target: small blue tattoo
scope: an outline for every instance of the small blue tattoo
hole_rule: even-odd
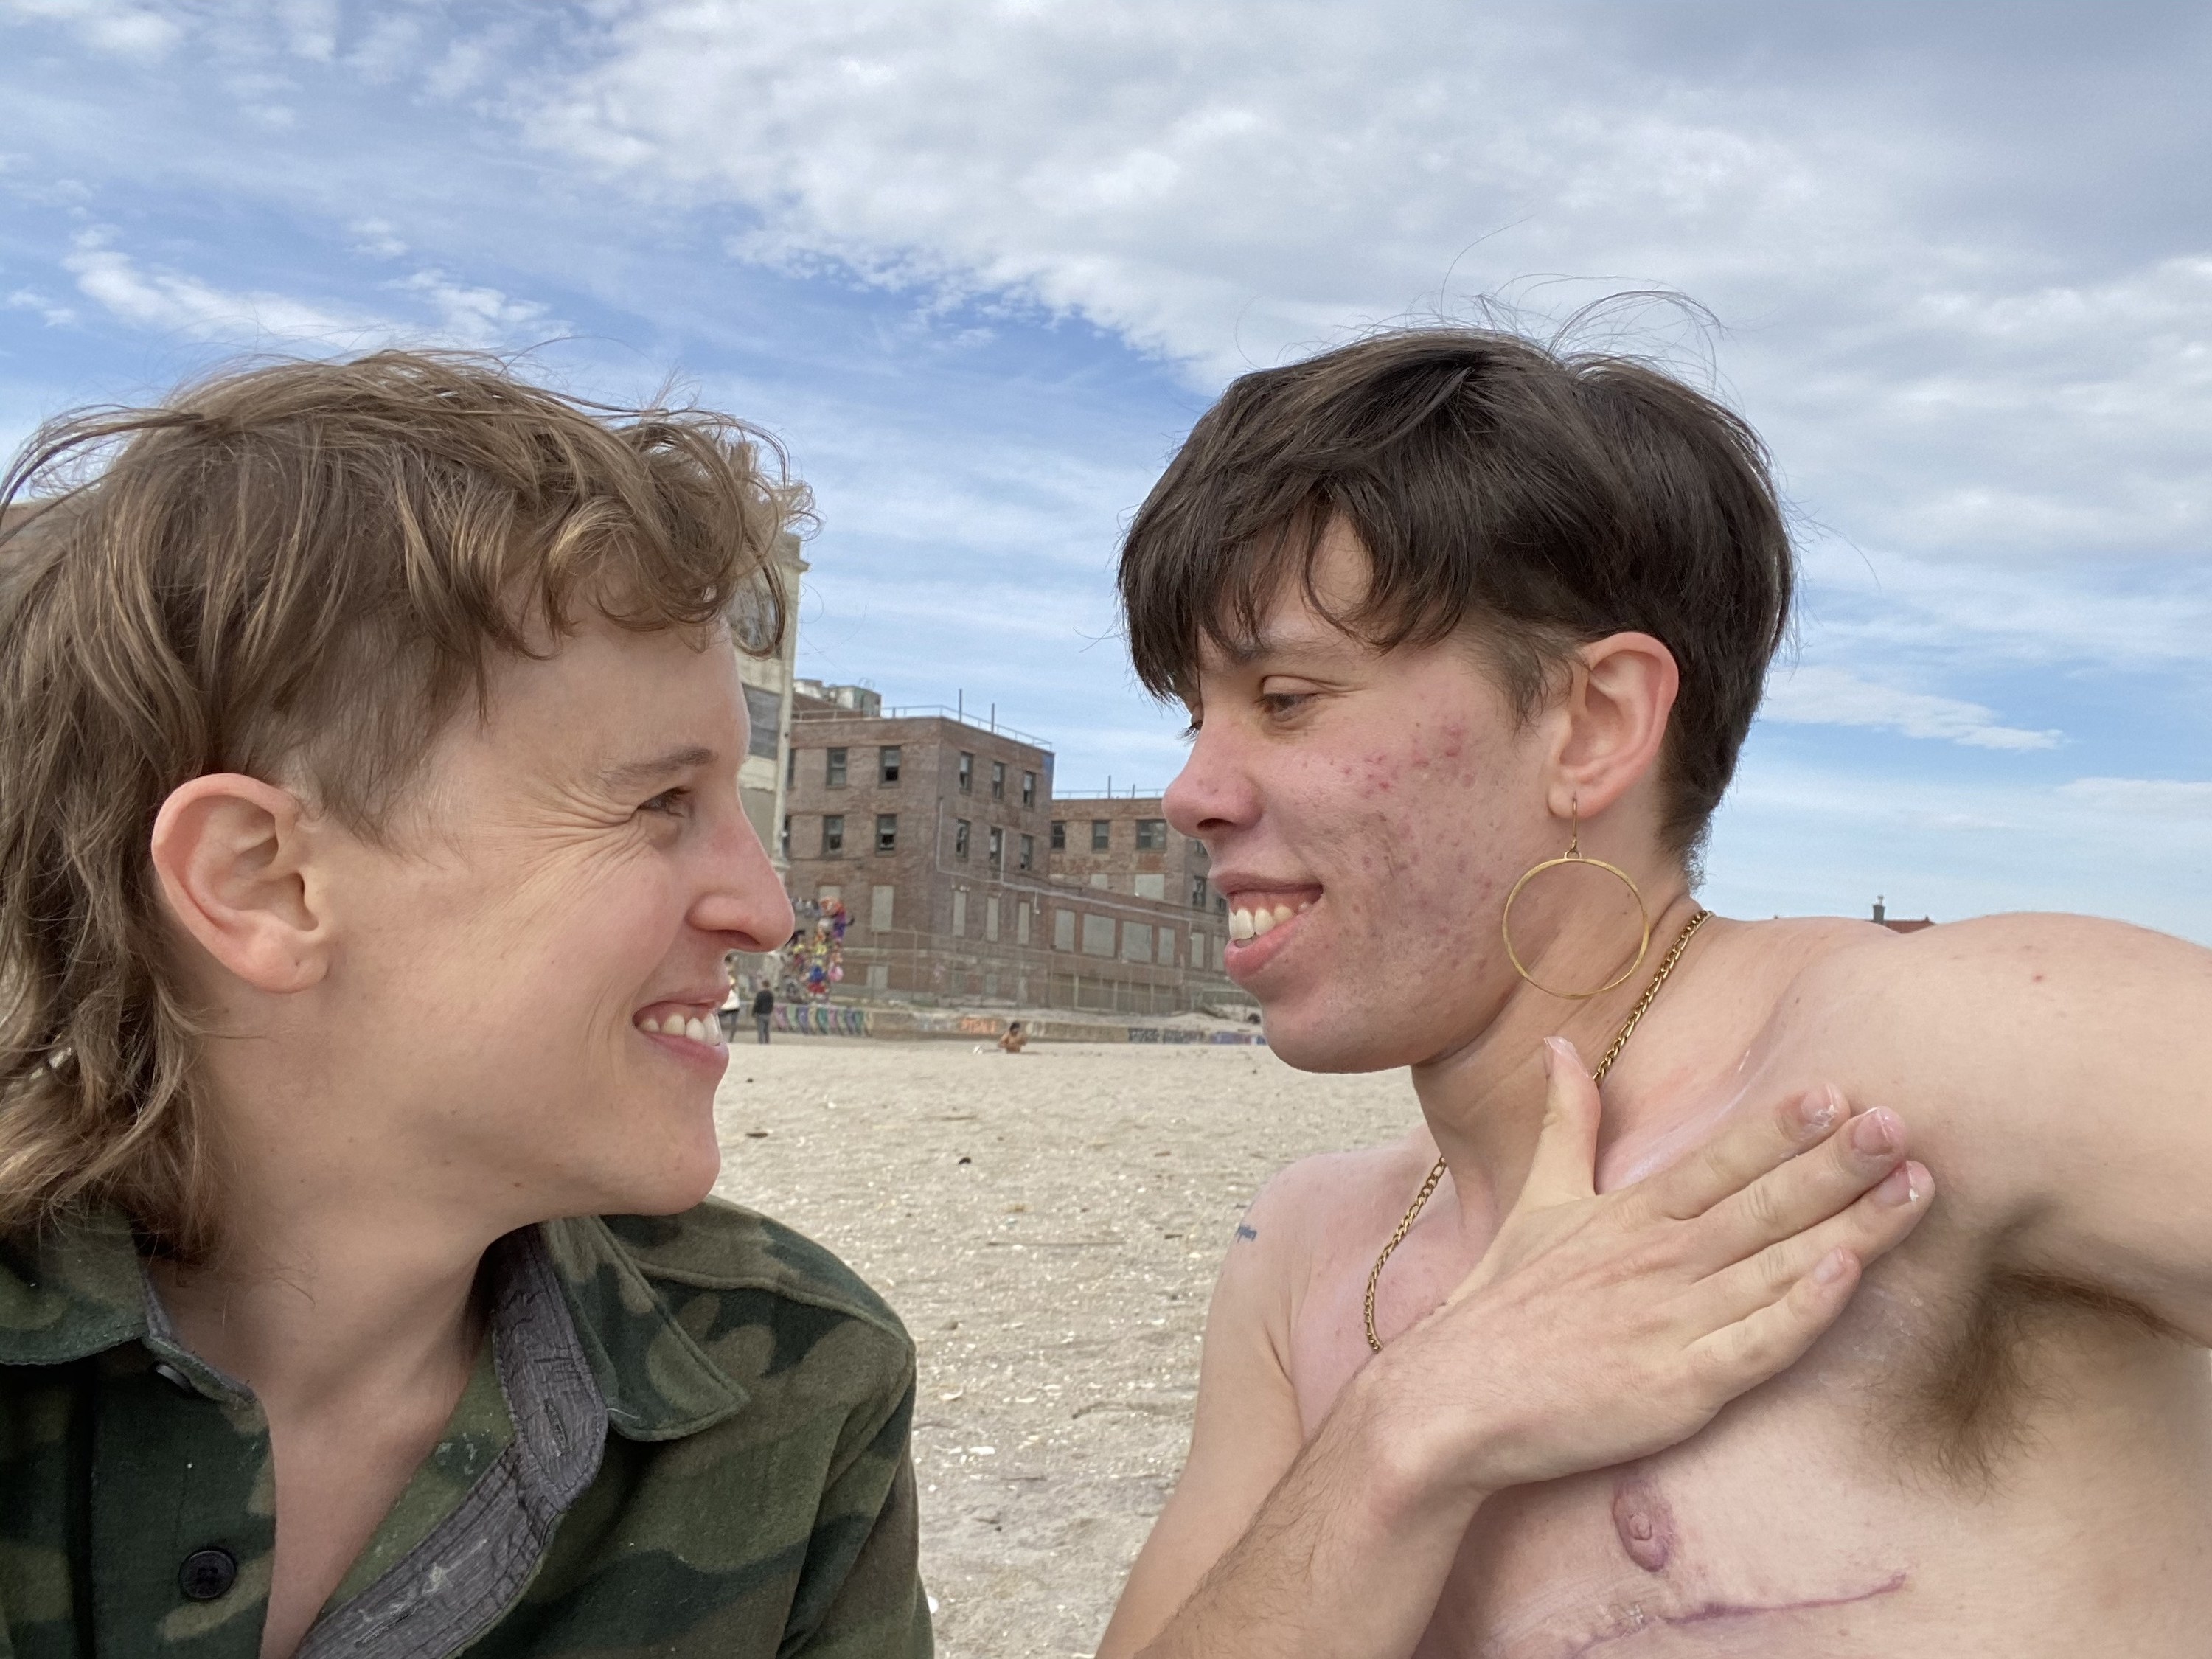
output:
[[[1241,1241],[1256,1241],[1258,1235],[1255,1230],[1247,1224],[1240,1223],[1236,1230],[1236,1239]]]

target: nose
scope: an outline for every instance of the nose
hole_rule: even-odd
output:
[[[1183,766],[1164,793],[1163,813],[1178,833],[1198,839],[1217,853],[1218,838],[1255,822],[1258,813],[1257,798],[1243,769],[1237,764],[1230,739],[1200,726]]]
[[[733,810],[723,834],[719,836],[707,887],[696,902],[689,919],[696,927],[727,937],[727,948],[759,953],[780,950],[789,939],[796,925],[791,902],[761,840],[744,812]]]

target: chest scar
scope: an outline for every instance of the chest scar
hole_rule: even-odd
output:
[[[1572,1659],[1579,1659],[1603,1647],[1656,1627],[1694,1627],[1783,1613],[1820,1611],[1862,1603],[1897,1592],[1906,1586],[1910,1574],[1900,1570],[1879,1584],[1856,1594],[1767,1604],[1741,1604],[1717,1601],[1706,1602],[1680,1613],[1648,1613],[1640,1607],[1627,1608],[1623,1627],[1611,1630],[1575,1649]]]

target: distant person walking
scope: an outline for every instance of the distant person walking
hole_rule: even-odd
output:
[[[769,1043],[771,1018],[775,1004],[775,995],[767,979],[763,977],[751,1002],[751,1010],[756,1024],[758,1042],[763,1045]]]

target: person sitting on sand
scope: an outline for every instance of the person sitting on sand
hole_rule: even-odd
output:
[[[1210,1313],[1189,1460],[1138,1562],[1103,1645],[1105,1655],[1606,1656],[2196,1656],[2212,1622],[2212,953],[2158,934],[2073,916],[2003,916],[1898,935],[1851,921],[1723,921],[1697,900],[1697,857],[1789,623],[1793,556],[1759,442],[1726,410],[1650,367],[1607,356],[1565,357],[1510,335],[1443,327],[1389,333],[1237,381],[1200,422],[1130,526],[1120,571],[1130,641],[1143,683],[1188,705],[1194,742],[1164,813],[1206,846],[1231,915],[1227,972],[1259,1000],[1275,1054],[1314,1072],[1410,1068],[1424,1122],[1401,1145],[1294,1164],[1267,1185],[1231,1245]],[[1894,1215],[1927,1206],[1931,1177],[1903,1155],[1901,1116],[1946,1188],[1933,1218],[1868,1271],[1864,1291],[1802,1361],[1709,1419],[1688,1413],[1640,1441],[1601,1419],[1557,1455],[1439,1430],[1480,1364],[1564,1400],[1617,1383],[1589,1349],[1590,1316],[1545,1333],[1468,1273],[1540,1212],[1570,1227],[1653,1171],[1695,1171],[1684,1149],[1814,1079],[1835,1083],[1861,1110],[1848,1133]],[[1544,1148],[1588,1114],[1567,1183]]]
[[[1023,1053],[1028,1041],[1021,1021],[1010,1021],[1006,1029],[998,1042],[998,1047],[1002,1052],[1012,1054]]]
[[[908,1437],[915,1395],[913,1346],[886,1306],[830,1254],[764,1216],[713,1199],[726,951],[773,951],[793,929],[789,902],[738,798],[748,739],[738,648],[772,653],[782,619],[771,551],[804,501],[737,422],[683,409],[616,416],[528,386],[485,361],[392,353],[347,363],[276,365],[188,387],[157,409],[67,418],[39,437],[1,495],[31,497],[0,544],[0,1651],[66,1659],[160,1648],[211,1656],[532,1654],[925,1656],[931,1648]]]

